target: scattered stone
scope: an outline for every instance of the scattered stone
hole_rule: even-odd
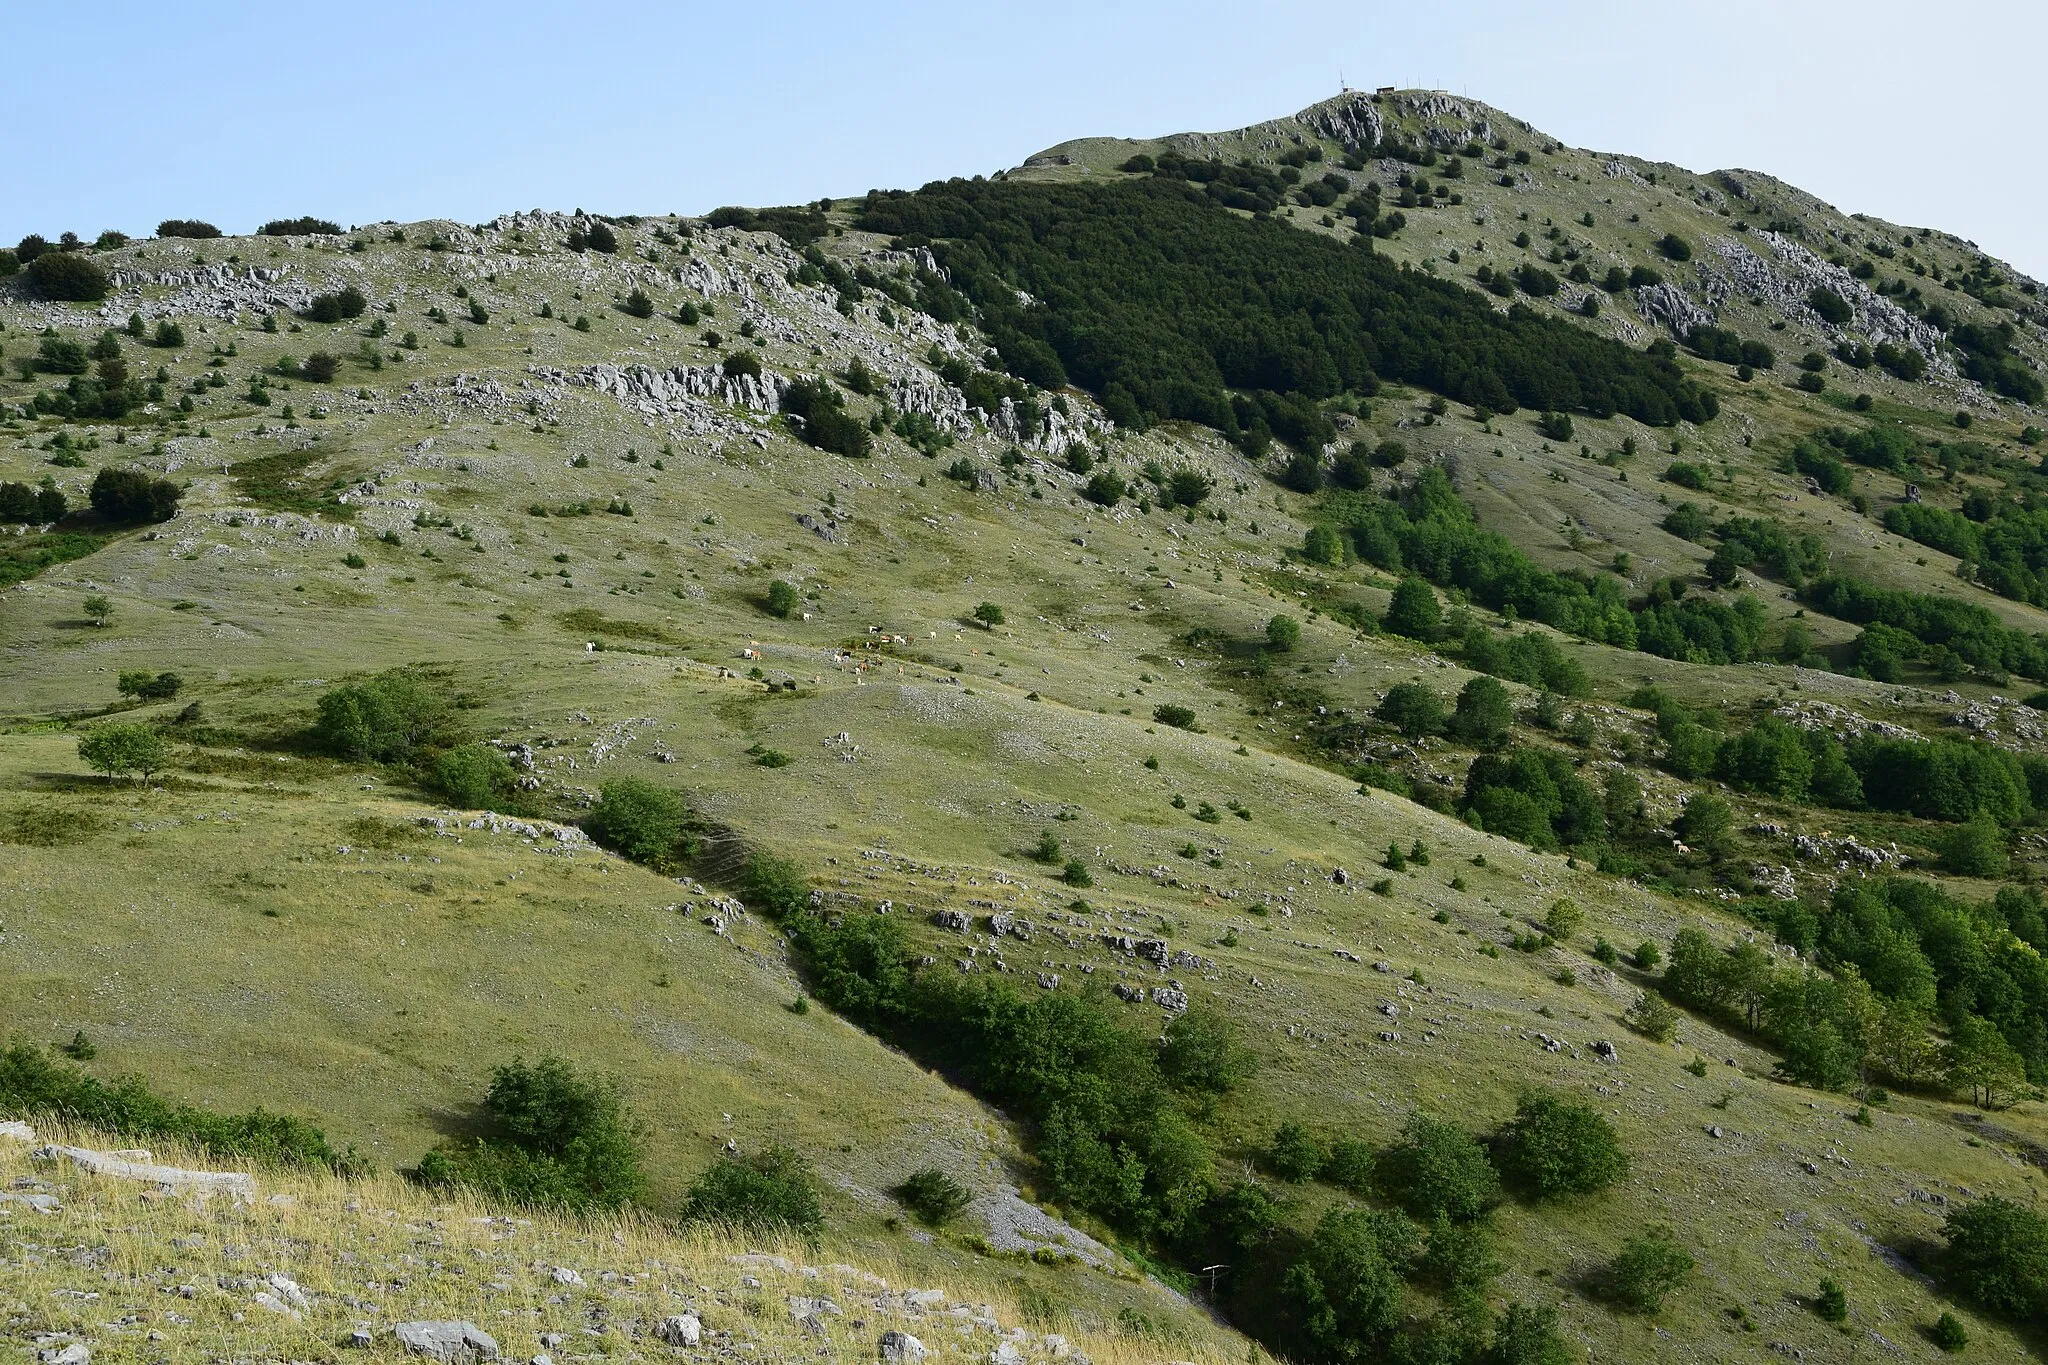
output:
[[[478,1361],[495,1359],[500,1355],[496,1340],[473,1324],[465,1321],[422,1321],[398,1323],[393,1330],[396,1338],[406,1353],[431,1357],[451,1365],[473,1365]]]
[[[657,1339],[671,1346],[692,1347],[699,1345],[701,1338],[701,1321],[693,1314],[685,1313],[662,1318],[653,1332]]]
[[[585,1282],[582,1276],[572,1268],[557,1266],[550,1271],[550,1279],[557,1284],[567,1286],[583,1286]]]
[[[89,1346],[82,1342],[73,1342],[62,1346],[46,1348],[38,1352],[38,1361],[43,1365],[90,1365],[92,1354]]]
[[[878,1352],[881,1359],[891,1365],[913,1365],[924,1360],[927,1354],[927,1347],[916,1337],[894,1329],[881,1334],[878,1346]]]
[[[1593,1052],[1598,1059],[1609,1065],[1618,1064],[1619,1059],[1617,1047],[1609,1040],[1598,1040],[1592,1046]]]
[[[356,1328],[351,1331],[345,1343],[348,1348],[355,1349],[369,1349],[373,1344],[374,1338],[372,1332],[366,1328]]]
[[[1704,1130],[1707,1135],[1715,1139],[1721,1139],[1724,1135],[1723,1129],[1717,1125],[1706,1125]]]

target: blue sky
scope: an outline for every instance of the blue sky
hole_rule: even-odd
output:
[[[204,217],[233,232],[302,213],[352,222],[444,216],[473,222],[518,207],[696,213],[724,203],[780,203],[1002,168],[1067,137],[1226,128],[1288,113],[1350,84],[1438,87],[1486,100],[1572,145],[1645,155],[1704,170],[1734,165],[1774,173],[1845,209],[1953,231],[2040,277],[2048,274],[2048,169],[2044,169],[2040,55],[2048,46],[2048,7],[2035,0],[1955,0],[1936,6],[1887,0],[1721,0],[1713,4],[1564,0],[1554,4],[1321,2],[971,5],[896,2],[745,4],[352,3],[327,5],[102,1],[87,13],[59,5],[8,4],[0,17],[12,56],[0,92],[0,243],[30,232],[150,231],[161,217]]]

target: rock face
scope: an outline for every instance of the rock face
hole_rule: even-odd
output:
[[[1379,109],[1369,94],[1359,91],[1345,94],[1310,107],[1295,116],[1312,134],[1354,147],[1374,147],[1381,141],[1384,131],[1384,122]]]
[[[651,417],[689,409],[695,402],[712,401],[762,412],[775,412],[791,382],[787,377],[768,370],[759,375],[730,375],[717,366],[683,366],[661,369],[640,365],[623,367],[601,364],[585,367],[573,381],[605,393]]]
[[[499,1358],[499,1347],[495,1340],[473,1324],[462,1321],[416,1321],[396,1324],[394,1336],[407,1354],[422,1355],[453,1365],[473,1365],[477,1362]]]

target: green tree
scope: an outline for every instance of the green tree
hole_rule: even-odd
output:
[[[1677,1242],[1669,1228],[1658,1228],[1628,1239],[1607,1269],[1607,1284],[1614,1298],[1629,1311],[1645,1314],[1656,1314],[1667,1295],[1680,1285],[1696,1266],[1695,1261]]]
[[[684,838],[690,812],[680,796],[671,790],[635,777],[618,777],[600,786],[600,798],[584,821],[585,830],[600,843],[634,861],[658,868],[671,866],[687,853]]]
[[[1727,801],[1708,793],[1699,793],[1691,797],[1673,824],[1674,829],[1685,842],[1709,857],[1717,859],[1726,855],[1733,830],[1733,812]]]
[[[933,1227],[945,1225],[965,1207],[971,1198],[968,1191],[945,1172],[935,1167],[926,1167],[912,1173],[896,1189],[897,1198],[922,1222]]]
[[[643,319],[651,318],[656,310],[652,298],[642,289],[637,287],[630,292],[623,307],[625,312],[636,318]]]
[[[1679,1012],[1660,996],[1647,992],[1639,992],[1637,998],[1623,1015],[1623,1022],[1630,1028],[1659,1043],[1668,1043],[1675,1035],[1679,1020]]]
[[[1304,536],[1303,557],[1312,563],[1328,566],[1341,565],[1345,558],[1344,540],[1338,529],[1325,523],[1317,523],[1309,528]]]
[[[1499,1178],[1479,1142],[1458,1125],[1418,1113],[1405,1124],[1401,1141],[1383,1153],[1377,1165],[1381,1187],[1386,1196],[1419,1218],[1473,1219],[1482,1215],[1499,1200]]]
[[[1257,1071],[1257,1057],[1239,1041],[1236,1031],[1224,1014],[1205,1007],[1193,1006],[1169,1022],[1158,1044],[1157,1061],[1167,1083],[1182,1091],[1204,1095],[1224,1095]]]
[[[1986,1108],[1996,1103],[1999,1094],[2010,1094],[2026,1081],[2025,1061],[1992,1022],[1972,1013],[1956,1024],[1940,1058],[1943,1071],[1951,1087],[1969,1091],[1972,1102]]]
[[[1990,1195],[1949,1211],[1942,1233],[1948,1244],[1943,1261],[1944,1276],[1966,1296],[1990,1310],[2023,1321],[2039,1322],[2048,1316],[2048,1218],[2000,1195]]]
[[[123,722],[111,722],[94,727],[78,740],[79,757],[90,767],[111,777],[133,772],[144,782],[167,765],[169,753],[168,746],[154,730],[145,725]]]
[[[1846,1291],[1836,1280],[1824,1277],[1820,1282],[1816,1293],[1812,1301],[1815,1313],[1825,1321],[1838,1325],[1845,1322],[1848,1316],[1848,1305]]]
[[[1480,749],[1495,750],[1504,746],[1511,736],[1514,717],[1512,698],[1505,686],[1493,678],[1480,675],[1469,680],[1459,692],[1454,710],[1447,724],[1448,731],[1454,739]]]
[[[85,598],[81,609],[94,626],[101,627],[108,625],[114,610],[111,600],[104,595],[94,594]]]
[[[1394,727],[1411,740],[1441,733],[1446,723],[1443,707],[1436,694],[1421,683],[1400,683],[1391,688],[1375,710],[1376,718]]]
[[[90,502],[97,516],[111,522],[163,522],[175,515],[184,489],[167,479],[153,477],[143,470],[108,466],[97,472],[89,491]]]
[[[359,762],[406,762],[445,740],[451,711],[450,702],[438,685],[416,670],[404,668],[384,671],[362,682],[331,689],[319,698],[313,736],[322,747],[338,757]]]
[[[1480,1359],[1480,1365],[1569,1365],[1573,1358],[1559,1329],[1557,1310],[1549,1305],[1532,1306],[1510,1303],[1496,1321],[1492,1342]]]
[[[105,298],[111,287],[110,279],[102,267],[81,252],[56,251],[43,254],[28,262],[24,275],[32,289],[44,299],[61,301],[90,302]]]
[[[974,620],[979,623],[986,629],[992,629],[997,626],[1004,624],[1006,619],[1004,609],[998,604],[991,601],[983,601],[974,608],[972,615]]]
[[[1441,630],[1442,614],[1438,599],[1427,581],[1417,576],[1410,576],[1402,579],[1395,589],[1382,625],[1388,632],[1427,642],[1435,639]]]
[[[1968,821],[1940,836],[1940,865],[1944,871],[1963,876],[1994,878],[2004,876],[2008,863],[2006,830],[1987,812],[1981,810]]]
[[[1506,1178],[1539,1199],[1594,1193],[1626,1178],[1631,1163],[1609,1121],[1595,1109],[1553,1092],[1527,1092],[1519,1099],[1515,1115],[1501,1131],[1497,1148],[1501,1155],[1501,1169]]]
[[[765,606],[769,614],[782,618],[787,618],[800,607],[800,598],[796,588],[784,580],[776,579],[771,582],[767,590]]]
[[[1404,1296],[1401,1274],[1413,1251],[1413,1235],[1400,1225],[1397,1216],[1340,1206],[1331,1208],[1322,1217],[1302,1259],[1286,1270],[1281,1293],[1293,1308],[1304,1339],[1316,1361],[1336,1365],[1375,1360],[1400,1323]]]
[[[1287,614],[1276,614],[1269,619],[1266,625],[1265,633],[1268,647],[1278,652],[1290,652],[1298,646],[1301,634],[1300,622]]]

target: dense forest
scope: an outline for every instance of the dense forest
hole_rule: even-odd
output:
[[[1395,265],[1371,252],[1367,235],[1347,244],[1228,209],[1175,178],[1080,186],[952,180],[911,192],[871,192],[858,224],[909,245],[929,244],[958,289],[970,298],[1006,369],[1043,388],[1074,382],[1098,394],[1111,418],[1128,427],[1177,418],[1212,426],[1256,453],[1275,438],[1312,451],[1333,435],[1316,404],[1341,394],[1370,395],[1381,379],[1413,384],[1494,413],[1529,409],[1629,415],[1650,424],[1708,420],[1718,409],[1713,397],[1684,377],[1670,354],[1636,351],[1520,305],[1499,312],[1482,293]]]

